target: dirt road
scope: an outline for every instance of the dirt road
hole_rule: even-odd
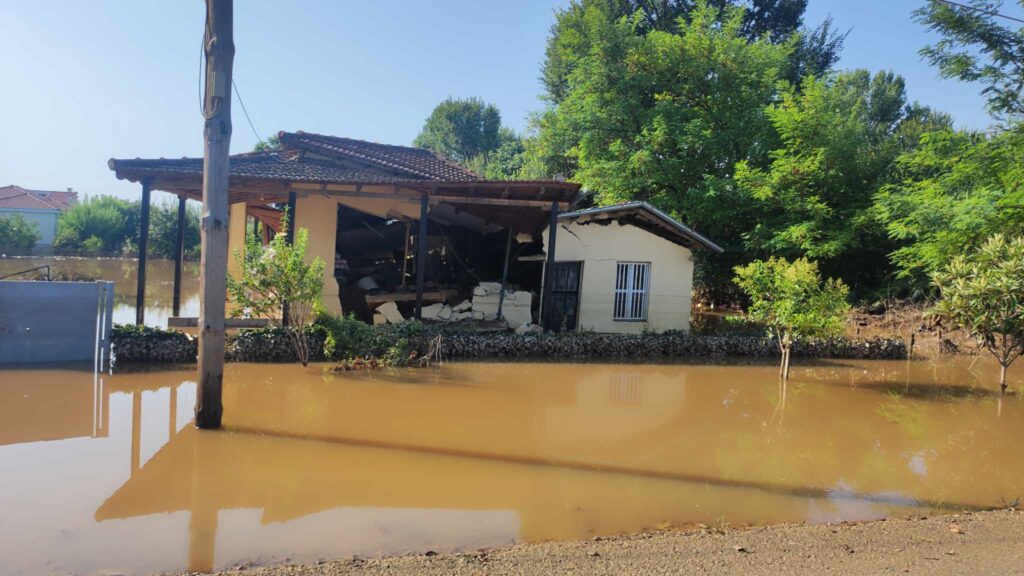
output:
[[[501,575],[564,574],[592,575],[731,574],[778,576],[835,574],[1024,575],[1024,512],[996,511],[921,519],[903,519],[853,524],[823,525],[783,525],[718,532],[706,530],[688,532],[664,531],[590,541],[525,544],[509,548],[447,555],[426,555],[371,559],[356,558],[314,565],[262,567],[241,571],[237,568],[221,574],[252,576]]]

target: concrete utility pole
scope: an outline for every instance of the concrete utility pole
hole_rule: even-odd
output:
[[[229,183],[229,148],[232,129],[230,112],[233,57],[233,0],[206,0],[207,12],[204,46],[207,61],[204,104],[204,144],[203,203],[201,222],[200,328],[198,356],[198,387],[195,411],[197,427],[211,429],[220,428],[222,412],[222,390],[225,344],[226,281],[228,253]]]

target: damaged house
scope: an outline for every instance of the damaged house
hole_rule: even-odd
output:
[[[400,322],[412,316],[430,321],[490,321],[501,319],[522,331],[540,324],[551,330],[578,328],[609,332],[633,332],[648,324],[651,329],[688,329],[692,275],[691,248],[721,249],[714,244],[645,204],[625,210],[568,212],[580,185],[562,181],[491,181],[424,149],[298,132],[279,132],[280,149],[234,155],[230,161],[229,252],[244,251],[246,234],[293,234],[296,227],[309,230],[307,257],[326,261],[322,307],[330,313],[352,315],[366,322]],[[186,198],[201,200],[203,158],[163,159],[111,159],[109,165],[118,178],[141,183],[144,213],[148,210],[150,191],[161,190]],[[603,263],[613,256],[623,272],[609,273]],[[293,214],[287,231],[281,228],[284,207]],[[239,274],[238,264],[232,257],[228,273]],[[140,283],[139,305],[144,301],[144,283]],[[145,258],[140,258],[140,274],[144,276]]]

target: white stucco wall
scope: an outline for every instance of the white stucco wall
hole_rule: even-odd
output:
[[[11,217],[15,215],[19,215],[30,223],[35,224],[42,238],[36,243],[39,245],[52,245],[55,238],[57,225],[58,211],[29,210],[15,209],[0,209],[0,218]]]
[[[325,264],[324,272],[323,307],[325,311],[337,316],[342,314],[339,296],[339,286],[334,276],[335,249],[337,230],[337,199],[313,194],[297,198],[295,210],[295,230],[304,229],[308,230],[308,239],[306,255],[307,263],[319,257]]]
[[[579,329],[605,333],[638,333],[646,330],[659,332],[671,329],[689,330],[693,275],[693,258],[690,250],[636,227],[615,222],[608,225],[568,223],[561,221],[556,240],[556,261],[583,261],[579,309]],[[647,321],[614,321],[614,295],[618,262],[649,262],[651,266]],[[547,230],[543,241],[547,246]]]

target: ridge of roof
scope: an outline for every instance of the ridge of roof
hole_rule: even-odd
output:
[[[0,209],[13,209],[36,210],[59,211],[61,207],[35,195],[26,191],[25,193],[0,197]]]
[[[379,166],[386,169],[400,171],[426,180],[461,181],[484,180],[481,176],[462,166],[446,158],[427,149],[389,144],[384,144],[363,140],[300,131],[294,132],[281,131],[277,134],[283,144],[329,155],[340,155]]]
[[[725,250],[706,237],[680,222],[646,201],[632,201],[624,203],[608,206],[583,209],[559,214],[559,219],[574,219],[589,215],[600,214],[612,214],[618,212],[626,212],[636,210],[642,210],[646,211],[676,230],[680,235],[689,238],[716,253],[722,254]]]

